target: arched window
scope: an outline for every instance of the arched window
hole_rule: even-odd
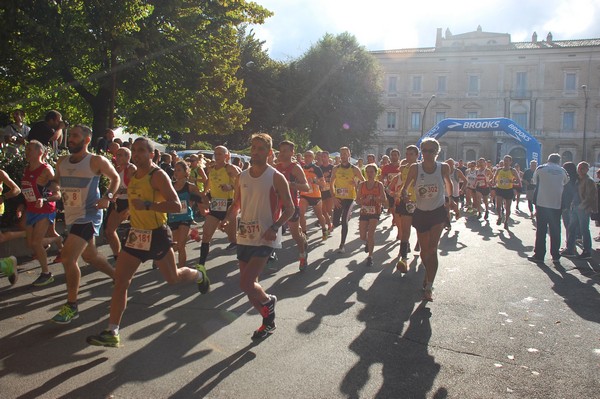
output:
[[[517,164],[519,164],[520,165],[522,169],[526,169],[526,152],[524,148],[518,147],[514,147],[509,153],[513,160],[513,166]]]
[[[466,161],[473,161],[477,159],[476,156],[476,151],[472,149],[470,149],[466,151]]]
[[[572,162],[573,160],[573,155],[571,151],[564,151],[562,154],[561,158],[563,158],[560,160],[564,163],[565,162]]]

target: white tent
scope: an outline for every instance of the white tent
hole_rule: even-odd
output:
[[[162,152],[166,152],[166,146],[146,137],[131,133],[126,132],[123,127],[113,128],[115,134],[115,138],[119,138],[124,142],[129,140],[130,137],[134,141],[139,137],[144,137],[148,139],[152,144],[154,148]]]

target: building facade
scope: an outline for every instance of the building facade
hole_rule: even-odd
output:
[[[388,153],[393,148],[403,148],[410,144],[414,144],[438,122],[446,118],[481,118],[504,117],[512,119],[540,142],[542,147],[541,160],[545,161],[550,153],[560,153],[564,161],[580,162],[583,158],[592,164],[600,163],[600,39],[554,41],[550,32],[544,40],[538,41],[535,32],[530,42],[512,42],[509,34],[485,32],[479,26],[476,31],[453,36],[448,29],[442,36],[442,29],[437,30],[436,45],[432,48],[403,49],[370,52],[379,62],[383,72],[383,103],[386,109],[379,118],[376,144],[370,150],[378,156]],[[496,161],[507,153],[525,167],[525,149],[514,139],[502,131],[494,132],[449,132],[440,138],[441,150],[440,159],[450,158],[472,160],[482,157]]]

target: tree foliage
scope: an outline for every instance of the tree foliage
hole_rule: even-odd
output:
[[[380,98],[381,92],[381,75],[375,59],[356,41],[355,37],[347,33],[336,35],[327,34],[300,59],[291,63],[281,77],[279,83],[287,89],[282,97],[286,110],[283,125],[301,131],[309,132],[312,145],[316,144],[325,149],[334,151],[343,146],[349,146],[354,152],[360,152],[367,147],[374,137],[377,118],[383,110]]]
[[[102,134],[115,117],[122,124],[156,135],[167,130],[192,131],[197,135],[207,132],[224,133],[240,129],[247,120],[248,112],[240,102],[244,95],[243,86],[235,74],[240,62],[236,27],[246,23],[261,23],[271,13],[255,3],[246,1],[160,0],[10,0],[0,10],[0,43],[3,59],[0,69],[0,88],[4,92],[3,102],[6,107],[22,106],[30,113],[52,108],[59,109],[70,118],[93,124],[95,134]]]

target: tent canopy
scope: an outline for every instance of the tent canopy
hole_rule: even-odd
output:
[[[136,134],[126,132],[124,127],[113,128],[115,134],[115,138],[119,138],[123,141],[128,141],[130,137],[134,142],[138,137],[143,137],[149,140],[152,144],[154,148],[162,152],[166,152],[166,146],[155,141],[145,136],[141,136]]]

